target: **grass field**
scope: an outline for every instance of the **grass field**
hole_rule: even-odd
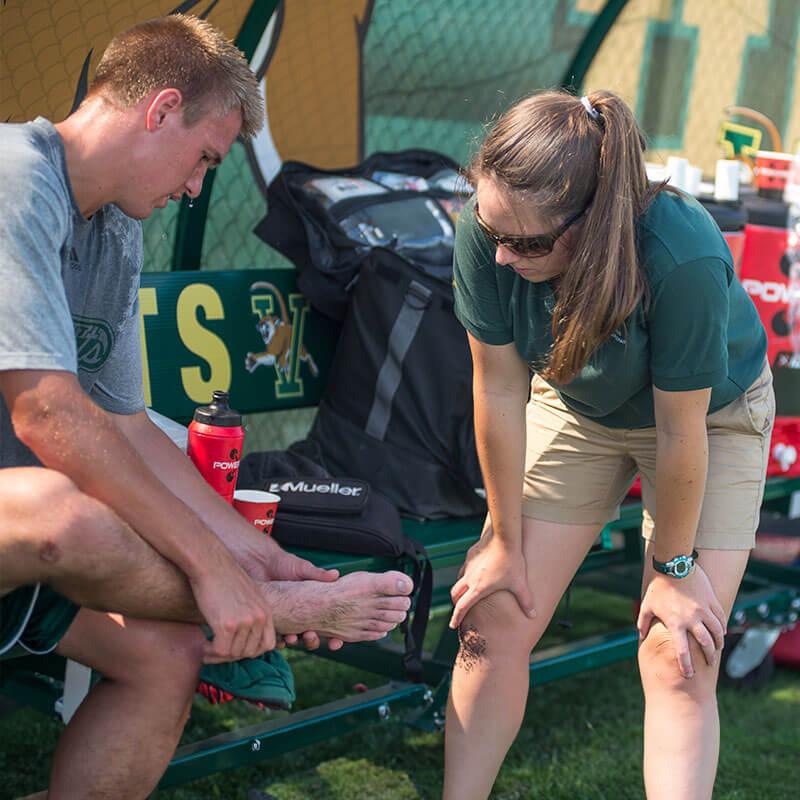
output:
[[[642,699],[634,660],[535,688],[530,697],[523,727],[503,767],[492,797],[496,800],[631,800],[643,797],[640,772]],[[248,794],[285,800],[425,800],[439,797],[443,763],[442,734],[418,732],[393,721],[376,725],[252,768],[236,770],[154,795],[159,800],[248,800]],[[715,800],[784,800],[797,795],[800,769],[800,674],[779,669],[766,687],[755,691],[720,689],[720,712],[723,736]],[[49,762],[60,728],[58,722],[23,709],[0,718],[0,800],[7,800],[45,787]],[[385,682],[382,677],[295,652],[290,655],[298,687],[298,708],[306,708],[349,693],[358,681],[373,687]],[[568,633],[554,626],[547,639],[554,641],[630,622],[630,602],[586,590],[575,591],[569,616],[575,627]],[[214,708],[198,697],[183,741],[191,741],[261,719],[261,712],[238,702]],[[441,614],[432,627],[446,623]]]

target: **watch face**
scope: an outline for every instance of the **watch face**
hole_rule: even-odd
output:
[[[676,577],[681,578],[685,577],[689,572],[691,568],[691,563],[689,558],[684,556],[674,559],[673,564],[673,573]]]

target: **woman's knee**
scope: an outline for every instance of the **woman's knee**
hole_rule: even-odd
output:
[[[690,679],[682,675],[672,637],[667,628],[662,623],[656,623],[651,628],[647,636],[639,647],[638,658],[640,673],[644,690],[646,695],[650,692],[670,692],[702,699],[715,692],[717,679],[718,664],[709,665],[702,650],[694,638],[689,634],[689,650],[694,674]]]
[[[463,649],[472,643],[472,649],[490,649],[494,642],[502,643],[503,653],[511,653],[517,651],[529,654],[541,635],[540,625],[537,619],[533,620],[523,612],[514,594],[503,589],[482,599],[471,608],[460,627],[460,638]]]

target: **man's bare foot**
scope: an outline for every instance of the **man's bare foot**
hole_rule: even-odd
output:
[[[346,642],[370,641],[382,638],[404,620],[410,607],[410,595],[413,589],[412,579],[400,572],[392,571],[384,573],[355,572],[332,582],[306,581],[276,581],[262,585],[271,605],[276,631],[281,634],[296,634],[313,630],[323,637]]]

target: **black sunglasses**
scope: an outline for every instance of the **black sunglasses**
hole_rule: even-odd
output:
[[[474,211],[476,220],[484,235],[497,246],[503,246],[520,257],[535,258],[546,256],[553,251],[556,241],[588,210],[588,204],[583,210],[567,219],[557,230],[552,233],[532,236],[519,236],[500,234],[495,231],[482,219],[476,206]]]

